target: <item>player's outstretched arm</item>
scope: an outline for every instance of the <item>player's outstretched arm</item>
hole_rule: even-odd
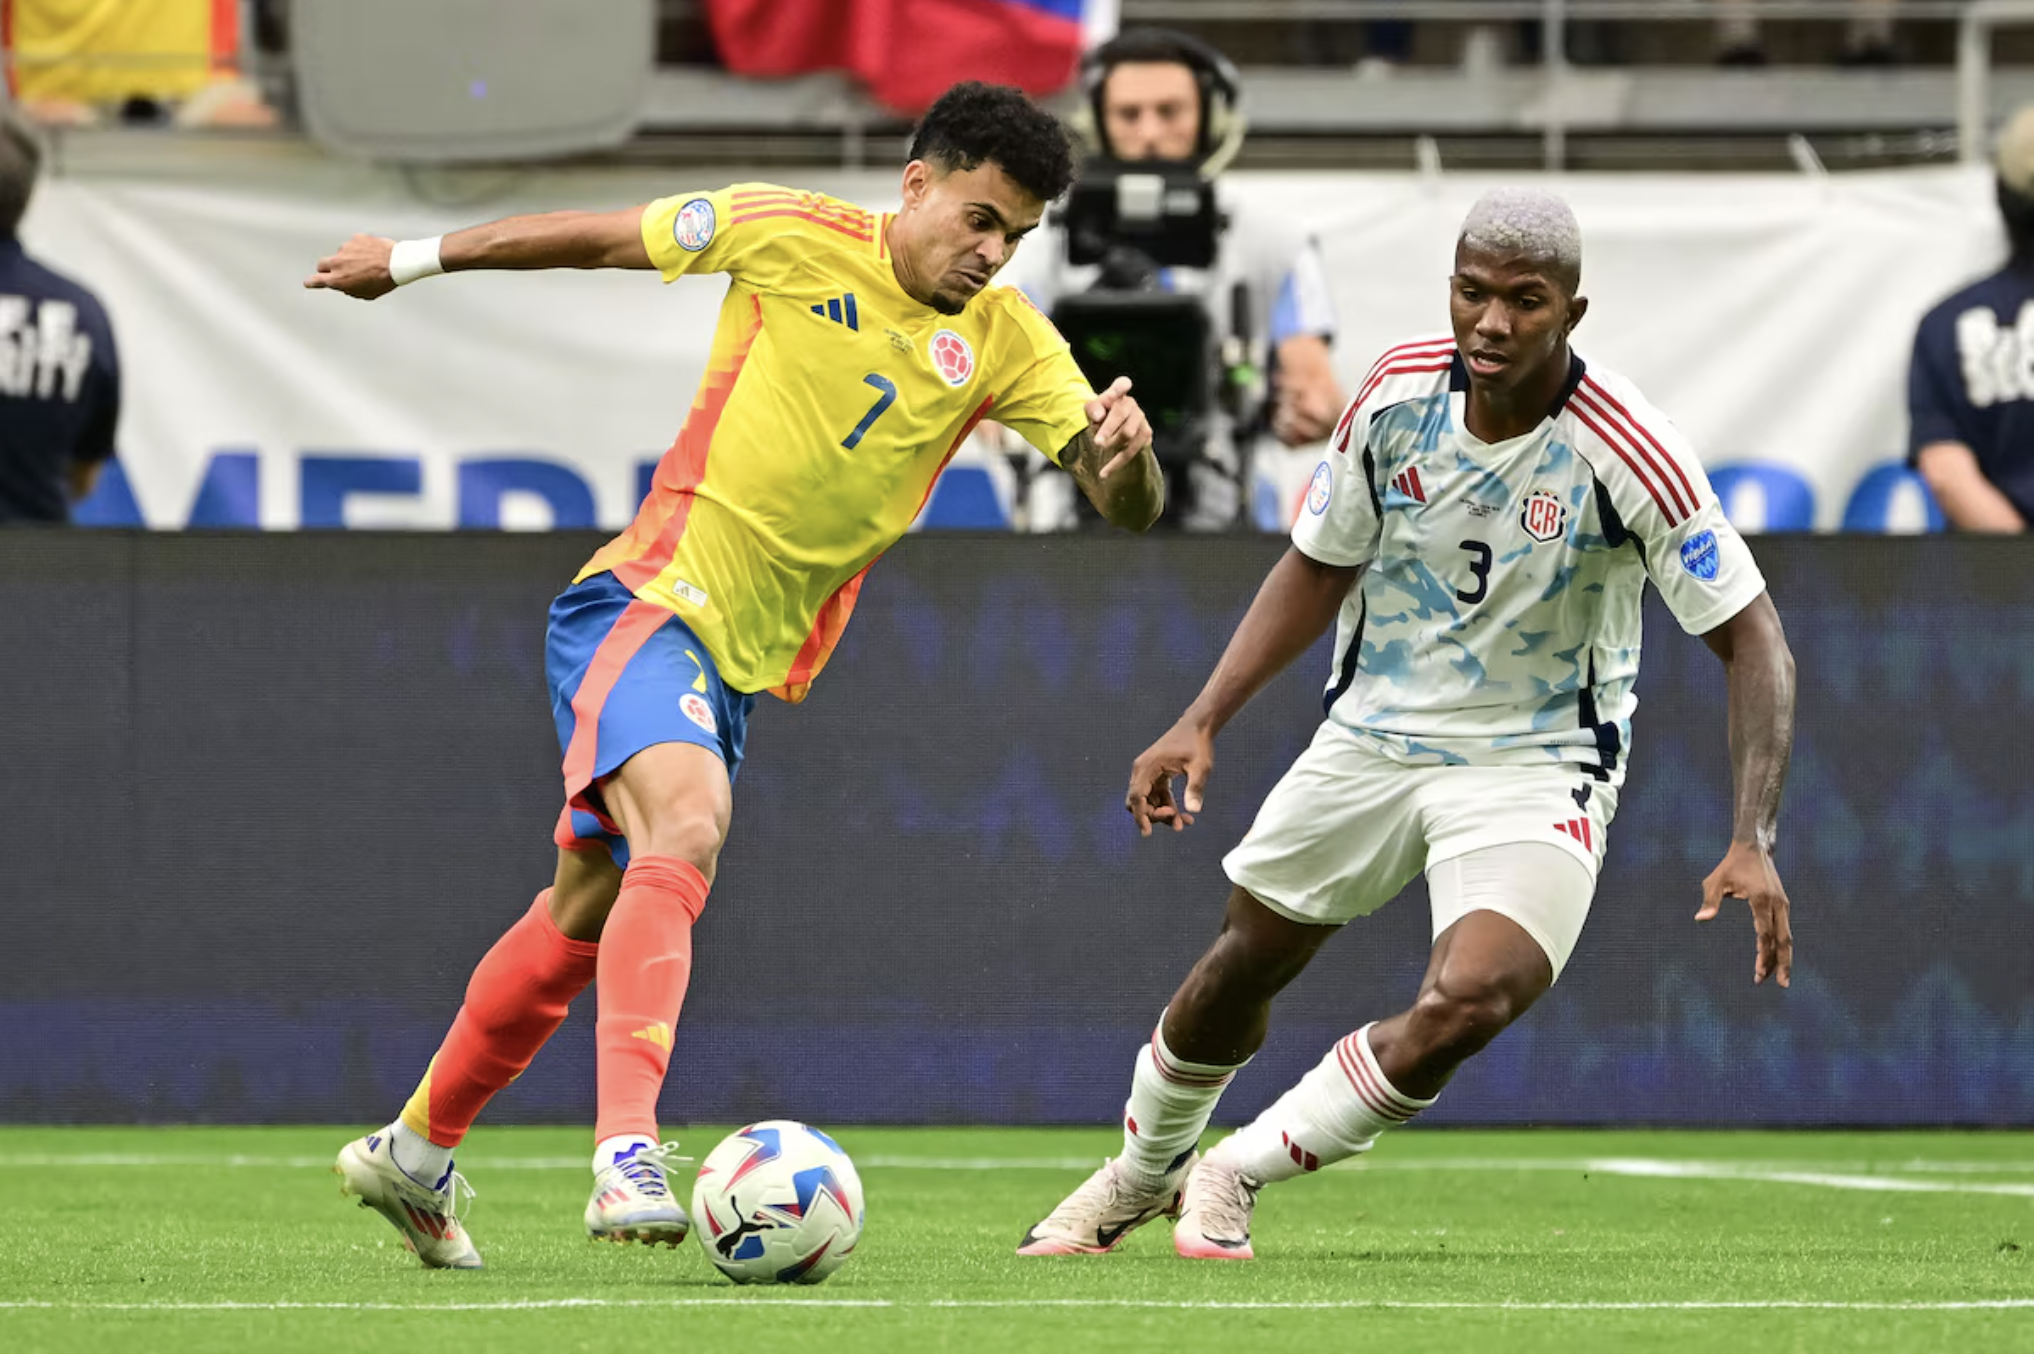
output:
[[[1129,393],[1131,382],[1121,376],[1085,407],[1090,426],[1063,448],[1059,461],[1101,515],[1113,525],[1140,533],[1157,521],[1164,508],[1164,482],[1152,449],[1152,433],[1144,414]]]
[[[1327,630],[1364,567],[1335,566],[1316,561],[1294,546],[1274,566],[1198,697],[1170,730],[1134,762],[1125,806],[1135,819],[1141,835],[1148,836],[1153,823],[1168,823],[1177,831],[1192,823],[1202,806],[1205,783],[1213,766],[1213,738],[1264,685],[1306,651]],[[1187,777],[1183,802],[1174,800],[1172,781],[1179,774]]]
[[[1794,737],[1795,663],[1770,597],[1762,592],[1750,605],[1702,638],[1725,664],[1728,685],[1730,750],[1734,790],[1733,840],[1725,858],[1703,883],[1703,901],[1696,920],[1713,919],[1725,897],[1744,897],[1752,910],[1757,942],[1754,982],[1762,982],[1770,972],[1782,987],[1789,986],[1793,948],[1789,901],[1770,856],[1777,835],[1777,816]]]
[[[332,289],[363,300],[377,299],[403,283],[439,272],[479,269],[608,268],[648,269],[654,267],[641,236],[643,205],[610,212],[567,211],[512,217],[460,230],[433,240],[399,242],[383,237],[356,234],[333,254],[322,259],[303,284],[306,289]]]

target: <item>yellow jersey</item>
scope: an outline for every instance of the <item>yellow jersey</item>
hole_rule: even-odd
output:
[[[1053,459],[1087,424],[1085,404],[1095,396],[1057,331],[1018,290],[991,284],[951,317],[913,300],[896,281],[885,236],[892,217],[821,195],[761,183],[662,198],[646,207],[641,226],[648,254],[667,282],[701,271],[729,274],[707,369],[681,432],[656,469],[653,488],[630,527],[593,556],[574,581],[609,570],[638,597],[677,612],[711,650],[724,682],[734,689],[802,700],[840,638],[869,567],[914,521],[944,466],[979,420],[990,415]]]

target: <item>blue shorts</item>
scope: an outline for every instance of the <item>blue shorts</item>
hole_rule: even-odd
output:
[[[663,743],[693,743],[720,755],[733,781],[742,762],[747,720],[756,696],[725,687],[709,650],[675,612],[637,598],[610,573],[603,572],[568,588],[551,605],[546,647],[546,673],[563,760],[566,803],[553,836],[560,848],[575,850],[607,849],[618,866],[627,866],[628,848],[599,795],[599,782],[644,748]]]

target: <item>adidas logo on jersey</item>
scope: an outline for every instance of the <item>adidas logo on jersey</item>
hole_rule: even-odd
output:
[[[1416,467],[1410,467],[1392,480],[1392,486],[1405,496],[1423,505],[1428,502],[1422,481]]]
[[[841,323],[851,330],[859,330],[856,296],[852,293],[847,293],[840,297],[830,298],[822,303],[815,303],[810,308],[812,313],[837,323]]]
[[[1593,835],[1591,822],[1587,817],[1571,819],[1565,822],[1557,822],[1553,824],[1554,829],[1570,836],[1583,845],[1586,850],[1594,851]]]

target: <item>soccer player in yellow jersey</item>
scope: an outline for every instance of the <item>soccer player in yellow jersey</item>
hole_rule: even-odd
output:
[[[729,822],[747,717],[759,692],[801,701],[838,642],[870,566],[909,526],[956,447],[983,416],[1015,429],[1069,472],[1110,522],[1141,532],[1159,516],[1164,496],[1147,422],[1121,379],[1097,396],[1054,329],[1019,293],[992,280],[1072,177],[1072,153],[1063,127],[1014,89],[971,83],[955,86],[929,111],[911,146],[897,212],[874,212],[822,195],[757,183],[685,193],[622,211],[520,216],[421,242],[354,236],[304,283],[370,300],[435,272],[562,267],[657,269],[667,281],[703,271],[729,275],[708,372],[633,524],[591,559],[551,609],[546,669],[563,756],[565,797],[555,881],[479,963],[450,1032],[398,1120],[341,1150],[342,1187],[384,1215],[427,1266],[477,1267],[481,1260],[457,1215],[452,1153],[486,1101],[526,1067],[588,982],[598,978],[596,1175],[585,1224],[594,1238],[677,1245],[691,1226],[667,1179],[654,1112],[691,966],[690,928],[703,909]]]

